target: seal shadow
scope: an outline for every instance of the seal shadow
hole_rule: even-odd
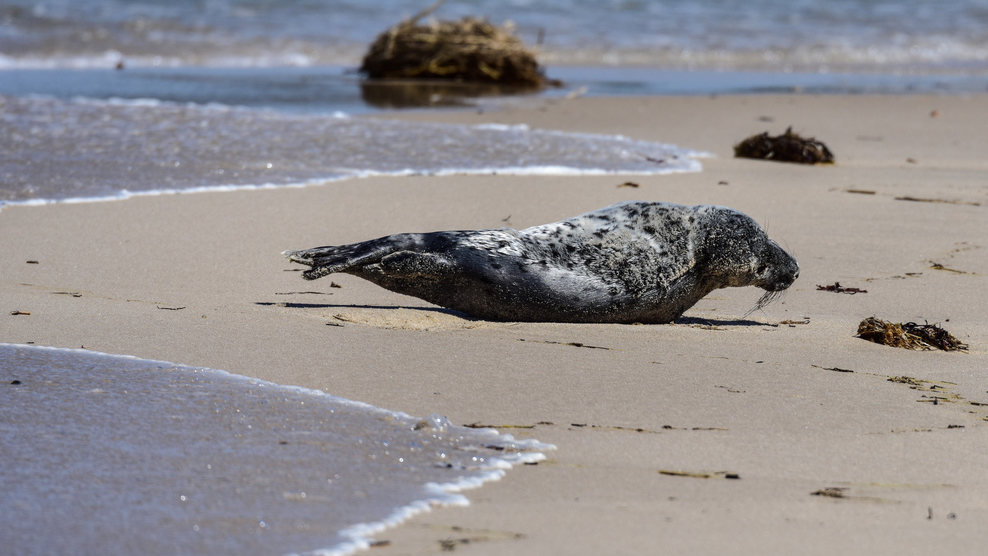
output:
[[[423,316],[440,315],[449,317],[470,323],[510,324],[515,321],[494,321],[475,317],[459,311],[438,307],[390,305],[346,304],[314,303],[284,302],[254,302],[259,306],[274,306],[295,309],[356,310],[386,313],[396,311],[405,311]],[[766,326],[766,323],[743,318],[737,319],[717,319],[681,316],[668,324],[728,327],[743,327]]]
[[[442,314],[473,322],[487,322],[483,319],[477,318],[461,312],[440,307],[431,307],[388,305],[344,304],[330,304],[308,303],[284,302],[255,302],[254,305],[265,306],[275,306],[288,308],[307,309],[337,309],[341,310],[350,309],[376,310],[387,311],[401,310],[421,312],[424,314]]]
[[[258,305],[285,307],[293,309],[320,309],[319,315],[329,319],[328,324],[339,326],[343,323],[349,323],[387,329],[428,331],[457,330],[492,327],[505,324],[484,320],[453,310],[440,307],[431,307],[391,305],[343,304],[288,303],[279,303],[257,302]]]
[[[766,323],[751,320],[743,318],[737,319],[716,319],[693,317],[689,317],[681,316],[673,321],[672,324],[683,325],[717,326],[728,327],[739,327],[766,326]]]

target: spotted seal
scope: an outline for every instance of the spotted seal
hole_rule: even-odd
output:
[[[347,245],[320,247],[282,253],[291,261],[312,267],[302,274],[308,281],[333,273],[350,273],[393,291],[488,320],[565,322],[668,323],[681,315],[705,295],[718,288],[756,286],[767,291],[756,306],[760,308],[792,284],[800,272],[797,261],[767,236],[754,220],[739,211],[719,206],[688,206],[667,203],[627,201],[555,223],[518,230],[507,228],[486,230],[399,234]]]

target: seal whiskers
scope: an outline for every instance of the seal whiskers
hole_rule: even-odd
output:
[[[785,290],[780,290],[776,291],[766,291],[756,302],[754,306],[742,316],[747,317],[754,313],[763,309],[767,306],[782,298],[786,294]]]
[[[758,310],[773,300],[799,276],[797,261],[768,237],[750,217],[730,208],[703,205],[692,207],[666,203],[624,202],[558,222],[520,230],[505,229],[398,234],[358,243],[283,252],[290,261],[311,267],[302,276],[309,281],[338,271],[358,276],[395,292],[415,296],[441,306],[490,320],[573,322],[624,322],[663,323],[672,321],[714,289],[754,285],[767,291],[755,306]]]

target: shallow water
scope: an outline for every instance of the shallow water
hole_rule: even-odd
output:
[[[486,173],[543,174],[661,173],[700,170],[690,151],[652,142],[636,141],[621,137],[533,130],[523,126],[470,126],[404,122],[326,114],[303,115],[226,107],[163,103],[156,101],[122,102],[70,101],[29,97],[0,97],[0,133],[5,147],[0,153],[0,201],[20,202],[123,197],[138,194],[208,188],[295,185],[371,175]]]
[[[281,112],[330,114],[336,112],[351,114],[378,113],[407,108],[466,108],[491,109],[506,104],[521,104],[576,95],[593,96],[790,93],[795,92],[835,94],[967,93],[988,91],[988,73],[922,72],[861,73],[781,71],[777,69],[748,70],[676,69],[635,66],[552,66],[548,73],[564,86],[537,91],[431,82],[403,83],[365,81],[342,66],[309,66],[208,68],[192,66],[172,67],[135,67],[120,71],[102,68],[78,69],[0,69],[0,94],[17,96],[40,95],[69,100],[73,98],[143,100],[274,109]]]
[[[392,525],[435,504],[466,504],[466,499],[456,491],[499,478],[510,465],[543,458],[536,450],[551,448],[533,441],[518,441],[490,430],[459,427],[438,416],[419,419],[302,388],[278,385],[220,371],[83,351],[0,344],[0,492],[0,520],[5,554],[31,555],[64,554],[285,554],[327,549],[329,554],[344,554],[367,545],[367,536],[386,524]]]

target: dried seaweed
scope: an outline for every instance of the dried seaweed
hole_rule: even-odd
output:
[[[869,293],[865,290],[854,287],[844,287],[839,284],[839,282],[835,282],[834,284],[825,286],[817,285],[817,290],[838,293],[852,294],[863,293]]]
[[[694,478],[703,478],[707,479],[711,478],[728,479],[736,480],[741,478],[738,473],[723,471],[709,472],[702,471],[698,472],[688,471],[662,470],[658,470],[658,473],[663,475]]]
[[[797,134],[789,127],[783,135],[770,137],[767,132],[752,136],[734,146],[735,157],[799,163],[806,164],[831,164],[835,163],[835,157],[824,143],[813,138],[804,138]]]
[[[836,498],[844,498],[845,496],[844,492],[848,489],[845,487],[827,487],[820,490],[811,493],[811,495]]]
[[[379,35],[364,56],[360,71],[372,79],[432,79],[531,87],[541,87],[557,84],[545,76],[535,57],[535,53],[514,36],[510,27],[499,27],[479,18],[466,17],[458,21],[432,20],[423,24],[418,23],[443,3],[437,2],[422,12],[401,22]]]
[[[890,346],[916,350],[925,350],[938,349],[946,351],[966,351],[969,347],[937,324],[895,323],[887,322],[872,316],[863,320],[859,325],[858,336],[864,339],[881,344]]]
[[[583,348],[592,349],[611,350],[612,348],[605,347],[599,346],[588,345],[578,342],[566,342],[552,341],[532,340],[528,340],[523,338],[519,338],[518,341],[525,342],[541,343],[546,344],[562,345]]]
[[[949,272],[957,274],[971,274],[968,272],[959,270],[951,268],[946,267],[939,263],[930,260],[931,267],[929,268],[936,270],[940,270]]]
[[[958,205],[980,206],[980,203],[960,200],[953,200],[930,198],[920,198],[909,196],[904,196],[900,197],[894,197],[894,200],[918,202],[937,203],[953,204]]]

